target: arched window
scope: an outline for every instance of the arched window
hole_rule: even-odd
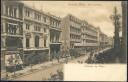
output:
[[[39,36],[35,36],[35,47],[39,47]]]

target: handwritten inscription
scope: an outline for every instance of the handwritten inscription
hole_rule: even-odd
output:
[[[85,65],[85,67],[96,67],[94,68],[101,67],[105,67],[102,65]]]

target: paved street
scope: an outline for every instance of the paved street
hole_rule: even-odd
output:
[[[29,66],[25,68],[23,69],[25,70],[17,71],[16,73],[16,77],[15,78],[13,77],[8,78],[11,80],[48,80],[46,79],[50,78],[51,75],[56,74],[58,69],[63,71],[63,65],[66,64],[65,59],[60,59],[60,63],[59,64],[57,60],[52,60],[54,61],[50,62],[51,61],[43,63],[39,64],[33,66],[31,70],[31,67]],[[90,53],[86,53],[88,54],[81,56],[77,58],[68,58],[68,63],[85,63],[85,62],[89,57]],[[13,74],[12,72],[11,77]]]
[[[54,66],[46,68],[42,68],[42,69],[28,75],[26,75],[22,77],[20,77],[14,80],[48,80],[46,79],[50,78],[50,74],[55,74],[56,72],[56,70],[61,69],[62,71],[63,65],[61,64],[55,64],[57,65],[52,65]]]
[[[39,65],[38,65],[32,68],[35,69],[33,72],[30,72],[30,68],[31,67],[26,68],[29,69],[29,71],[25,71],[30,73],[28,73],[27,73],[21,76],[22,75],[15,77],[17,78],[11,78],[11,80],[48,80],[46,79],[50,78],[51,73],[52,75],[56,73],[58,69],[63,71],[64,59],[62,59],[60,63],[57,63],[57,60],[54,60],[52,64],[52,62],[46,63],[49,65],[45,65],[41,66],[41,64],[39,68]],[[76,58],[73,59],[69,58],[68,63],[78,63],[78,61],[85,61],[86,58],[87,60],[87,56],[81,56],[79,57],[75,59]]]

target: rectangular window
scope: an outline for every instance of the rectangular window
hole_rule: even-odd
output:
[[[36,36],[35,39],[35,47],[38,48],[39,48],[39,36]]]
[[[41,15],[38,15],[38,19],[40,22],[41,19]]]
[[[50,18],[50,25],[52,25],[52,20]]]
[[[34,27],[34,31],[36,31],[36,24]]]
[[[9,7],[7,6],[6,6],[6,14],[7,16],[9,14],[8,9],[9,11]]]
[[[7,33],[11,34],[15,34],[13,35],[17,34],[17,25],[7,23],[7,26],[6,27]]]
[[[40,29],[42,28],[38,27],[38,31],[42,30]]]
[[[40,31],[41,29],[41,27],[36,25],[34,27],[34,31]]]
[[[26,24],[26,29],[29,30],[30,26],[30,24]]]
[[[44,28],[44,32],[46,32],[46,28]]]
[[[1,33],[3,33],[3,23],[1,23]]]
[[[25,14],[27,17],[27,11],[26,9]]]
[[[37,13],[35,13],[34,18],[40,21],[41,19],[41,15]]]
[[[27,8],[25,12],[25,13],[27,17],[30,17],[30,12]]]
[[[37,14],[35,12],[34,18],[37,19]]]
[[[46,47],[46,39],[44,39],[44,47]]]
[[[44,21],[46,24],[46,17],[44,17]]]
[[[29,42],[29,38],[26,38],[26,48],[29,48],[30,47]]]
[[[9,16],[11,16],[12,18],[13,14],[13,9],[10,5],[9,12]]]
[[[14,16],[16,19],[16,14],[17,8],[14,8]]]

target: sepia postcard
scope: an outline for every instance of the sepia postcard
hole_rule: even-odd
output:
[[[120,81],[127,82],[127,20],[127,2],[125,1],[70,1],[36,0],[1,0],[1,81],[113,81],[115,82]]]

